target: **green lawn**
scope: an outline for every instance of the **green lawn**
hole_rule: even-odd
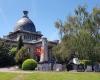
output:
[[[4,72],[0,72],[0,80],[100,80],[100,73],[88,73],[84,72],[84,73],[70,72],[40,72],[26,73],[18,73]]]

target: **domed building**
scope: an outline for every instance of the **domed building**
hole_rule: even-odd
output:
[[[47,38],[41,37],[43,36],[40,31],[37,31],[35,26],[34,24],[28,16],[28,11],[23,11],[23,15],[22,18],[17,21],[14,27],[14,31],[9,33],[8,35],[3,38],[0,39],[0,41],[5,41],[7,45],[10,45],[12,47],[16,47],[19,39],[21,36],[24,44],[24,47],[27,48],[27,52],[32,56],[30,57],[36,57],[37,61],[40,62],[52,62],[52,47],[56,45],[57,45],[57,41],[48,41]]]
[[[34,24],[29,18],[28,15],[28,11],[23,11],[24,15],[21,19],[17,21],[15,27],[14,28],[14,32],[12,32],[6,37],[13,40],[17,40],[21,35],[23,40],[24,41],[28,42],[27,41],[37,40],[41,39],[42,35],[38,30],[37,32]]]

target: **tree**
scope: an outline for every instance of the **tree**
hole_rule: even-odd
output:
[[[61,20],[59,20],[55,22],[55,26],[59,31],[60,38],[62,39],[63,35],[63,24]]]
[[[17,52],[16,57],[17,58],[15,58],[17,63],[19,66],[20,68],[24,60],[29,59],[27,58],[31,58],[30,57],[29,53],[27,53],[27,49],[23,47]]]
[[[9,56],[9,51],[10,47],[5,45],[7,44],[5,42],[1,42],[0,40],[0,67],[3,67],[15,65],[13,64],[15,63],[12,56],[10,54]]]
[[[52,52],[53,50],[53,56],[56,62],[59,63],[65,63],[66,59],[67,59],[67,55],[65,53],[65,57],[64,54],[65,52],[60,50],[63,50],[61,49],[61,45],[57,44],[59,45],[53,47]]]
[[[84,30],[81,30],[77,36],[75,36],[73,43],[72,47],[73,45],[75,49],[75,50],[78,54],[78,57],[81,59],[85,59],[89,60],[93,58],[90,58],[93,56],[94,52],[95,40],[92,35],[88,32]]]
[[[20,36],[18,42],[17,51],[21,49],[24,45],[23,43],[22,36]]]
[[[15,56],[17,52],[17,48],[15,47],[14,47],[10,49],[9,54],[14,57],[15,57]]]
[[[86,59],[94,61],[99,61],[100,55],[99,51],[100,47],[96,44],[100,44],[100,16],[99,18],[100,14],[100,9],[96,8],[93,9],[93,12],[90,13],[87,11],[85,6],[80,6],[76,9],[75,10],[75,15],[73,16],[69,16],[65,22],[64,23],[62,21],[58,22],[56,23],[59,24],[61,24],[61,22],[63,23],[62,25],[64,27],[61,27],[61,25],[60,26],[61,28],[60,29],[58,25],[57,29],[60,31],[61,29],[63,34],[61,41],[62,42],[58,45],[60,46],[56,46],[55,51],[55,52],[53,53],[58,54],[54,56],[58,56],[59,53],[59,56],[63,55],[62,59],[66,60],[65,57],[65,56],[69,56],[73,54],[79,57],[79,59]],[[67,59],[68,61],[68,57],[66,57]]]

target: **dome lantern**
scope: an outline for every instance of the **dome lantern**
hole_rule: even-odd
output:
[[[24,17],[28,17],[28,11],[23,11],[24,15]]]

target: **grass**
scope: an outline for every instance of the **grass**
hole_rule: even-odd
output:
[[[4,73],[0,72],[0,80],[10,80],[18,76],[19,74],[6,73]]]
[[[0,72],[0,80],[100,80],[100,73],[93,73],[89,72],[91,73],[87,72],[79,73],[80,72],[76,73],[78,72],[40,72],[26,73],[18,73],[4,72]]]

